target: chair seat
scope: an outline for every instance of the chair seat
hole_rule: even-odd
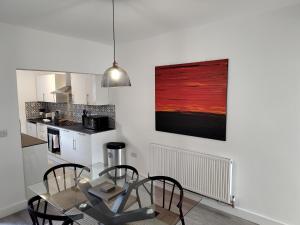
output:
[[[176,225],[179,221],[180,217],[179,214],[177,214],[173,212],[161,207],[157,205],[155,205],[152,207],[158,215],[155,217],[159,220],[166,224],[171,225]]]
[[[83,193],[78,189],[74,187],[72,187],[57,193],[50,196],[47,201],[49,202],[53,202],[55,204],[53,205],[58,205],[59,207],[65,209],[63,210],[68,210],[79,204],[83,203],[87,201],[87,199]]]

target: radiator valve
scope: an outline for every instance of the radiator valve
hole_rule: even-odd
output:
[[[233,209],[235,207],[235,203],[236,199],[234,195],[232,196],[231,197],[231,203]]]

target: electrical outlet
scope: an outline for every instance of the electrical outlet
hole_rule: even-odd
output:
[[[7,129],[3,129],[5,130],[0,130],[0,138],[8,137],[7,136],[8,134]]]
[[[132,151],[130,155],[132,156],[130,157],[137,158],[137,153],[133,152]]]

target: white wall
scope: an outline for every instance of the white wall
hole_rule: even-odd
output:
[[[243,210],[284,223],[293,225],[300,224],[299,204],[300,200],[300,140],[299,136],[300,120],[300,43],[300,5],[290,8],[286,8],[276,12],[212,24],[202,27],[178,31],[143,40],[123,44],[119,56],[120,65],[128,70],[132,83],[132,87],[116,89],[112,93],[116,107],[118,127],[123,134],[123,138],[129,145],[129,162],[135,164],[142,172],[146,173],[145,168],[150,142],[180,147],[186,149],[232,158],[234,162],[234,193],[237,198],[236,206]],[[227,126],[227,141],[225,142],[160,132],[155,131],[154,67],[160,65],[228,58],[229,57],[228,115]],[[137,159],[130,157],[131,152],[137,153]]]
[[[146,40],[125,44],[119,51],[120,65],[128,69],[134,87],[113,90],[112,96],[117,105],[117,122],[124,139],[129,143],[129,151],[138,153],[138,159],[129,158],[129,162],[135,163],[142,172],[146,172],[144,167],[147,163],[147,153],[150,141],[233,158],[235,164],[234,187],[237,198],[237,207],[292,225],[299,224],[300,180],[299,174],[300,168],[299,132],[300,98],[300,44],[300,8],[295,6],[280,11],[250,18],[209,25],[205,27],[178,31]],[[0,24],[0,130],[8,129],[8,137],[0,139],[0,217],[24,205],[23,171],[20,142],[18,115],[17,90],[15,72],[17,68],[54,70],[59,71],[71,71],[91,73],[100,73],[111,64],[111,47],[91,42]],[[154,126],[154,66],[159,65],[198,61],[220,58],[230,58],[228,105],[228,141],[224,142],[180,135],[156,132]]]
[[[26,117],[25,106],[25,102],[28,102],[37,101],[36,88],[36,75],[34,72],[30,71],[23,71],[19,70],[15,73],[17,73],[17,86],[18,98],[19,116],[21,128],[21,132],[26,133]]]
[[[6,25],[0,23],[0,107],[0,130],[5,129],[9,130],[7,138],[0,138],[0,178],[1,182],[0,189],[0,217],[4,216],[21,207],[25,206],[24,186],[22,156],[21,149],[18,109],[17,94],[16,69],[30,69],[62,71],[74,71],[78,72],[96,74],[102,73],[111,63],[112,53],[112,47],[97,43],[70,38],[43,32]]]

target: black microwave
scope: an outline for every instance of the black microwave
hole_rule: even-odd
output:
[[[106,116],[93,115],[87,116],[89,115],[83,115],[82,118],[82,123],[84,128],[89,129],[97,131],[101,131],[108,130],[109,128],[109,118]]]

